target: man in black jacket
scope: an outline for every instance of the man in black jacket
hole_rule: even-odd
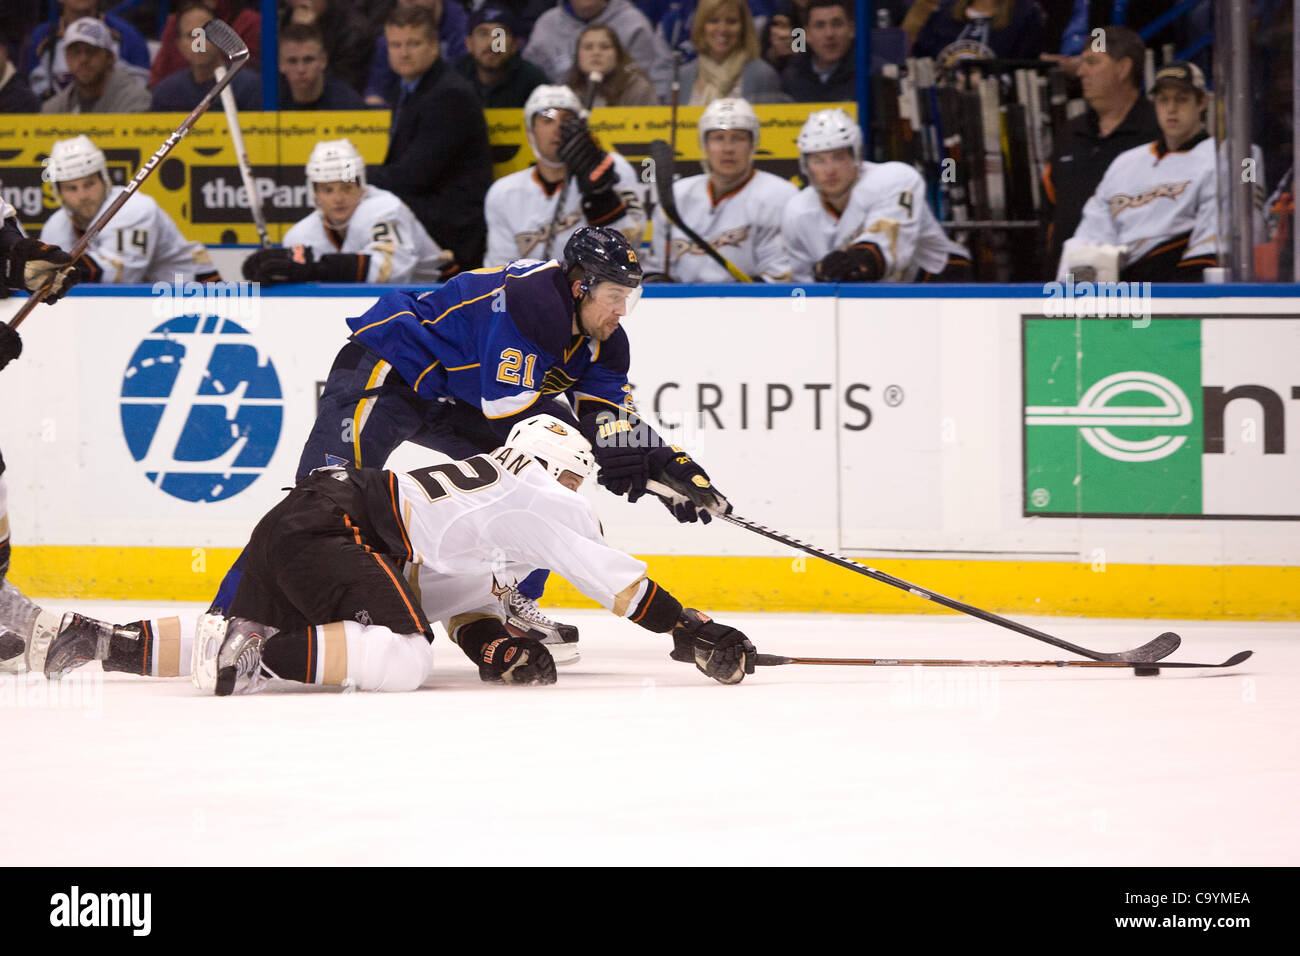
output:
[[[541,68],[522,58],[519,52],[517,20],[508,9],[490,1],[469,15],[469,34],[466,38],[467,54],[456,65],[458,70],[473,86],[484,108],[523,108],[534,88],[549,82]]]
[[[394,193],[408,205],[442,248],[451,250],[460,269],[475,268],[481,264],[486,244],[486,227],[483,210],[486,193],[492,182],[492,162],[485,120],[475,90],[449,65],[440,59],[437,27],[428,11],[419,7],[398,7],[384,25],[391,65],[401,82],[398,103],[393,112],[389,143],[383,165],[368,171],[371,184]]]
[[[854,58],[855,23],[852,0],[812,0],[806,7],[808,52],[794,55],[781,72],[782,89],[796,102],[828,102],[856,100],[856,90]]]
[[[1160,133],[1153,106],[1141,92],[1145,55],[1144,43],[1135,32],[1122,26],[1107,26],[1100,44],[1106,52],[1100,52],[1089,39],[1080,60],[1079,75],[1089,107],[1088,112],[1072,121],[1044,171],[1044,213],[1049,223],[1049,250],[1045,279],[1055,276],[1063,242],[1073,236],[1080,222],[1084,205],[1096,189],[1110,163],[1121,153],[1156,139]]]

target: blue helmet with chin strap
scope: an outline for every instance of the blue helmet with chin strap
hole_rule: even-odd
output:
[[[643,274],[639,258],[622,232],[609,228],[584,226],[576,230],[565,246],[563,254],[566,270],[578,267],[582,270],[581,287],[584,296],[599,282],[608,281],[633,289],[640,287]]]

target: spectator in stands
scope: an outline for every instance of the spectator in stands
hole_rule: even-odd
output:
[[[367,283],[437,283],[450,257],[439,249],[408,207],[393,194],[367,184],[365,162],[350,140],[318,141],[306,163],[306,177],[317,210],[291,227],[285,235],[283,246],[257,250],[242,263],[243,277],[266,284],[313,281]]]
[[[682,221],[746,274],[760,281],[784,282],[792,279],[792,264],[781,230],[782,210],[799,190],[782,177],[753,168],[760,137],[760,124],[754,109],[742,98],[722,98],[708,105],[699,118],[698,137],[705,173],[678,179],[673,185],[673,193]],[[689,238],[671,230],[660,206],[655,209],[653,221],[651,251],[644,264],[645,274],[680,282],[734,282],[734,277]]]
[[[54,23],[43,23],[34,30],[23,54],[22,67],[34,92],[43,99],[73,83],[66,61],[64,31],[76,20],[87,17],[103,20],[112,32],[115,43],[114,52],[116,58],[143,79],[147,77],[150,57],[148,47],[142,35],[127,22],[111,14],[101,15],[102,0],[62,0],[60,18]]]
[[[600,72],[602,79],[592,103],[597,107],[616,106],[659,105],[659,98],[649,79],[626,52],[613,29],[604,24],[589,24],[579,35],[574,65],[570,68],[567,78],[567,86],[576,93],[580,101],[587,102],[591,72]]]
[[[198,104],[215,83],[215,70],[227,61],[215,45],[204,40],[200,30],[215,14],[209,0],[183,0],[178,15],[178,31],[176,46],[188,66],[160,82],[154,90],[151,107],[155,111],[189,112]],[[261,87],[256,74],[246,68],[234,75],[229,88],[233,91],[238,108],[242,110],[258,110],[261,106]]]
[[[806,12],[806,23],[808,52],[794,54],[781,74],[782,85],[786,93],[797,102],[819,102],[852,100],[856,98],[854,59],[855,26],[852,0],[810,0]]]
[[[328,74],[328,56],[319,28],[313,25],[291,23],[279,33],[280,108],[284,110],[331,110],[364,109],[365,105],[360,93],[344,82]]]
[[[202,243],[187,241],[175,224],[152,197],[136,191],[107,226],[91,243],[83,256],[90,274],[84,281],[108,283],[162,282],[189,281],[209,282],[221,279]],[[124,187],[110,184],[104,155],[87,136],[82,135],[53,143],[44,176],[52,183],[60,206],[42,228],[41,241],[70,249],[104,207],[124,192]]]
[[[936,11],[934,0],[917,0],[904,19],[903,27],[910,35],[922,13],[930,12],[915,33],[910,55],[917,57],[933,57],[943,66],[961,59],[1018,59],[1037,58],[1042,51],[1044,16],[1042,10],[1034,0],[945,0]]]
[[[481,264],[487,237],[482,205],[493,177],[492,160],[484,115],[476,93],[467,81],[440,58],[437,27],[429,11],[417,5],[396,8],[384,28],[390,64],[400,79],[400,95],[394,113],[384,164],[370,171],[370,182],[395,194],[411,208],[441,248],[451,251],[461,268],[475,268]]]
[[[1146,50],[1139,35],[1123,26],[1104,27],[1105,54],[1086,46],[1078,69],[1089,111],[1071,121],[1066,133],[1056,145],[1043,175],[1045,216],[1049,224],[1047,271],[1054,275],[1064,240],[1073,235],[1081,219],[1084,204],[1096,189],[1110,163],[1122,152],[1156,139],[1159,131],[1154,110],[1148,99],[1141,94]]]
[[[249,48],[252,60],[246,70],[251,70],[259,58],[261,35],[261,16],[253,10],[239,8],[239,0],[212,0],[212,7],[216,16],[231,26]],[[164,79],[184,68],[186,63],[177,44],[177,15],[174,10],[168,17],[161,32],[161,44],[154,58],[149,77],[149,87],[154,88]]]
[[[638,194],[638,178],[628,161],[616,152],[606,152],[595,142],[582,117],[582,105],[570,87],[544,84],[533,91],[524,107],[525,131],[537,161],[533,167],[508,174],[494,182],[487,195],[488,250],[484,264],[501,267],[518,258],[547,258],[560,255],[571,236],[582,226],[601,226],[621,231],[634,246],[640,246],[647,220]],[[577,185],[561,197],[564,181],[573,176]],[[564,210],[558,208],[563,197]]]
[[[31,89],[25,78],[10,61],[8,51],[4,44],[0,43],[0,113],[17,113],[38,112],[40,108],[40,100]]]
[[[484,108],[522,108],[530,93],[537,87],[547,82],[546,74],[538,67],[525,59],[519,54],[518,29],[514,16],[508,9],[493,2],[487,2],[471,14],[466,42],[468,53],[457,62],[457,69],[473,86]]]
[[[690,41],[700,56],[682,67],[680,73],[681,88],[688,96],[687,105],[706,105],[720,98],[741,97],[752,103],[784,102],[789,99],[782,91],[780,75],[761,57],[752,15],[743,0],[701,0],[696,10]]]
[[[40,109],[45,113],[127,113],[147,111],[150,104],[150,94],[143,81],[118,61],[113,51],[114,41],[108,26],[100,20],[86,17],[71,23],[64,32],[65,53],[66,61],[74,82],[44,102]]]
[[[761,54],[764,60],[780,73],[789,62],[794,53],[793,46],[793,29],[802,26],[805,7],[801,6],[793,0],[783,0],[766,20],[759,37]]]
[[[458,0],[397,0],[396,7],[419,6],[429,11],[438,29],[440,56],[451,64],[458,64],[467,53],[468,18],[465,8]],[[382,34],[377,39],[365,89],[366,105],[381,108],[395,106],[399,91],[399,81],[389,64],[386,35]],[[388,15],[396,8],[391,1],[377,4],[377,11],[384,11],[377,21],[381,24],[386,23]]]
[[[624,48],[636,63],[649,77],[661,101],[667,97],[671,80],[671,59],[667,46],[644,15],[628,0],[563,0],[539,18],[524,53],[525,57],[543,68],[554,83],[563,83],[574,60],[578,36],[586,25],[596,23],[609,25],[617,34]]]
[[[373,55],[374,45],[366,20],[348,4],[348,0],[290,0],[281,15],[281,28],[293,23],[316,26],[323,36],[331,68],[334,74],[357,91],[364,89],[368,65]]]

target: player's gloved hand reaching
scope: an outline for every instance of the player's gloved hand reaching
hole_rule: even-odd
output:
[[[611,223],[625,214],[625,203],[614,187],[618,179],[612,156],[597,144],[584,121],[575,117],[566,119],[561,126],[561,137],[558,154],[570,173],[575,176],[580,191],[583,214],[589,225],[599,225]]]
[[[741,682],[745,675],[754,673],[754,657],[757,653],[756,648],[742,632],[711,620],[703,613],[691,608],[684,608],[678,623],[671,631],[675,646],[669,657],[676,661],[693,664],[705,675],[724,684],[735,684]]]
[[[532,638],[511,636],[498,638],[485,644],[480,654],[479,671],[481,680],[488,682],[500,682],[516,684],[555,684],[557,679],[555,663],[550,653],[542,643]]]
[[[11,362],[22,354],[22,341],[17,331],[9,327],[7,323],[0,321],[0,371]]]
[[[72,261],[68,253],[57,246],[48,244],[32,237],[23,237],[14,243],[9,255],[6,282],[9,288],[26,290],[34,295],[48,282],[53,281],[53,286],[43,301],[48,304],[53,304],[78,282],[98,280],[97,270],[83,255],[65,274],[64,270]]]
[[[705,470],[678,446],[654,448],[648,459],[650,476],[668,486],[681,497],[673,500],[659,498],[679,522],[688,523],[699,521],[708,524],[712,515],[727,514],[732,506],[713,486]]]

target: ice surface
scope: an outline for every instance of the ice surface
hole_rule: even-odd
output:
[[[413,695],[350,694],[286,684],[252,697],[204,699],[186,679],[148,680],[83,668],[55,691],[37,677],[0,678],[0,714],[7,748],[0,864],[98,865],[155,864],[946,864],[1295,865],[1300,863],[1300,629],[1288,624],[1037,619],[1036,627],[1099,650],[1125,650],[1172,628],[1184,637],[1172,660],[1218,661],[1243,648],[1256,656],[1233,671],[1170,672],[1140,679],[1125,670],[843,668],[795,666],[762,669],[738,687],[723,687],[666,657],[667,641],[602,612],[566,611],[555,614],[582,627],[583,658],[547,689],[481,685],[471,664],[440,635],[431,684]],[[723,613],[764,651],[789,655],[1062,658],[1064,652],[969,618]],[[82,604],[77,609],[117,621],[200,610],[197,605]]]

